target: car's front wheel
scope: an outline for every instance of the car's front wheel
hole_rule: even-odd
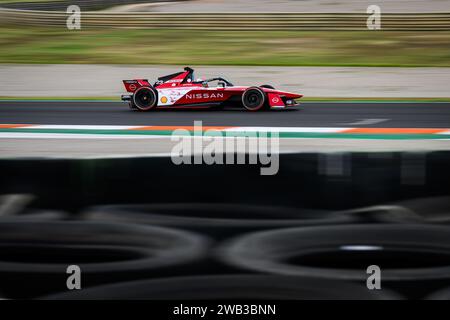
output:
[[[250,111],[257,111],[263,108],[265,104],[266,100],[266,98],[265,94],[260,88],[256,87],[251,87],[247,89],[243,92],[242,99],[242,103],[245,109],[249,110]]]
[[[138,110],[143,111],[147,111],[156,107],[158,99],[158,95],[156,90],[152,87],[141,87],[136,90],[133,95],[132,103]]]

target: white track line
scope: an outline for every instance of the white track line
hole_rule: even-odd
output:
[[[225,129],[222,131],[239,132],[294,132],[305,133],[309,132],[314,133],[328,133],[339,132],[350,128],[340,128],[318,127],[234,127],[232,128]]]

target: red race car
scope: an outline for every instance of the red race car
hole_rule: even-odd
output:
[[[164,109],[169,108],[205,108],[231,106],[240,106],[250,111],[257,111],[266,108],[284,108],[297,105],[295,99],[301,98],[304,95],[277,90],[268,85],[254,86],[249,87],[243,86],[235,86],[225,79],[220,77],[203,80],[195,80],[193,69],[186,67],[183,72],[176,73],[161,77],[152,85],[146,79],[122,80],[128,93],[121,96],[122,100],[128,102],[131,109],[134,110],[146,111],[158,108]]]

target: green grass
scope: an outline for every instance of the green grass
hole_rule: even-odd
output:
[[[261,65],[284,66],[399,66],[410,67],[423,66],[450,67],[450,32],[386,32],[380,31],[340,32],[295,32],[291,31],[263,32],[203,31],[180,30],[84,29],[80,31],[69,31],[64,28],[0,27],[0,63],[65,63],[86,64],[90,63],[105,64],[166,64],[189,65]]]

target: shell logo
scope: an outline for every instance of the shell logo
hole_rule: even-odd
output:
[[[168,97],[162,96],[160,100],[162,104],[163,103],[167,103],[168,99],[166,98]]]

